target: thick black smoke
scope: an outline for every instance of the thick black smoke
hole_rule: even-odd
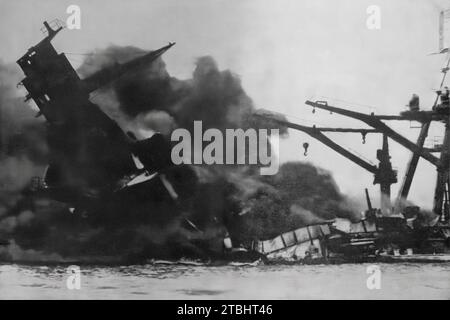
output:
[[[0,61],[0,241],[7,239],[22,227],[34,221],[35,215],[29,200],[23,193],[29,184],[31,177],[41,175],[47,161],[47,154],[48,150],[45,140],[45,127],[43,119],[35,119],[37,111],[32,109],[23,101],[25,93],[17,89],[16,85],[21,79],[19,73],[14,65],[6,64]],[[15,259],[24,256],[24,251],[15,243],[13,238],[12,245],[7,249]],[[38,252],[32,250],[28,252],[28,256],[37,259],[42,255]],[[0,257],[6,249],[0,246]]]
[[[13,112],[6,120],[14,124],[7,134],[7,141],[20,141],[24,148],[14,148],[2,158],[1,182],[9,187],[1,192],[4,199],[0,204],[0,237],[12,239],[13,244],[0,250],[0,256],[15,260],[54,260],[119,261],[152,257],[176,258],[186,256],[205,258],[221,251],[221,238],[229,231],[235,243],[246,243],[255,239],[264,239],[309,223],[330,219],[336,216],[350,217],[353,211],[347,199],[340,194],[330,174],[306,163],[287,163],[280,167],[280,172],[274,176],[260,176],[256,166],[201,166],[176,168],[168,175],[183,199],[177,208],[168,203],[155,202],[150,211],[171,219],[149,223],[145,220],[127,224],[127,217],[119,216],[116,224],[112,223],[113,218],[106,213],[95,223],[69,213],[63,204],[35,198],[27,194],[27,184],[32,176],[41,174],[46,162],[47,152],[44,136],[45,128],[43,121],[31,117],[26,121],[18,121],[22,118]],[[127,74],[107,87],[93,93],[91,99],[124,128],[158,131],[169,137],[173,129],[182,127],[191,130],[194,120],[201,120],[204,128],[267,128],[269,124],[251,117],[255,110],[252,101],[245,92],[238,77],[228,70],[220,70],[213,57],[198,58],[191,80],[181,80],[169,75],[161,58],[146,69]],[[83,78],[116,62],[122,63],[146,52],[137,47],[113,47],[93,52],[78,70]],[[2,67],[0,72],[2,100],[1,110],[16,110],[26,107],[20,100],[12,84],[16,82],[17,73],[7,74]],[[186,224],[185,217],[194,222],[199,231]],[[29,170],[19,167],[24,160]],[[279,128],[281,134],[286,134],[286,128]],[[12,133],[17,131],[21,133],[17,138]]]
[[[316,167],[309,163],[289,162],[281,166],[278,174],[271,176],[253,176],[255,185],[253,189],[246,186],[248,190],[253,190],[248,196],[241,200],[244,210],[234,217],[239,222],[237,236],[240,242],[247,243],[259,239],[269,239],[288,230],[292,230],[306,225],[328,221],[338,217],[344,217],[353,220],[358,212],[358,205],[341,194],[330,173]]]
[[[181,80],[170,76],[166,69],[164,61],[159,59],[146,69],[124,75],[109,87],[95,94],[96,100],[106,111],[117,115],[118,109],[128,117],[141,120],[153,129],[163,130],[160,120],[171,129],[175,126],[191,129],[195,120],[201,120],[204,129],[213,128],[221,129],[230,128],[261,128],[267,125],[260,120],[256,121],[252,116],[255,109],[252,101],[242,87],[239,77],[228,70],[220,70],[212,57],[206,56],[197,59],[196,66],[191,79]],[[117,63],[123,63],[145,53],[143,50],[133,47],[122,47],[112,46],[102,51],[94,52],[91,57],[90,55],[79,69],[80,76],[86,77],[104,67]],[[280,135],[286,134],[286,128],[280,128]]]

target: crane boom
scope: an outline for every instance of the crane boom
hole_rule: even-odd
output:
[[[326,104],[317,102],[313,102],[308,100],[304,103],[315,108],[323,109],[356,119],[364,122],[370,126],[378,130],[393,140],[415,153],[417,153],[422,157],[434,165],[438,167],[440,163],[439,158],[424,150],[412,142],[396,132],[385,124],[379,119],[373,115],[369,115],[336,107]]]
[[[379,184],[381,193],[381,208],[383,213],[390,216],[391,210],[391,204],[390,197],[392,184],[397,182],[397,171],[392,169],[392,165],[390,161],[388,142],[388,136],[383,133],[383,144],[382,149],[377,150],[377,157],[379,161],[379,166],[376,166],[368,162],[342,147],[323,134],[322,131],[337,132],[357,132],[363,134],[363,136],[369,132],[378,132],[377,130],[369,129],[328,128],[309,127],[274,118],[270,116],[259,114],[254,115],[258,116],[270,121],[273,123],[304,132],[321,142],[361,167],[374,174],[374,184]]]
[[[272,117],[258,114],[255,114],[255,116],[264,118],[269,120],[275,123],[286,127],[304,132],[323,143],[332,149],[358,165],[368,171],[374,174],[377,172],[377,167],[361,158],[337,144],[322,133],[320,129],[315,127],[310,127],[301,125],[286,121],[273,118]],[[360,129],[365,131],[367,129]],[[360,130],[358,129],[352,129],[355,130]]]

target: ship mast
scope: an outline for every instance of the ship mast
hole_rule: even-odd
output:
[[[410,110],[402,112],[398,115],[384,115],[366,114],[332,106],[326,101],[306,101],[305,104],[313,108],[313,113],[317,109],[325,110],[358,120],[370,126],[373,129],[322,128],[305,126],[278,119],[268,115],[256,114],[256,116],[265,118],[273,123],[304,132],[311,136],[366,170],[375,175],[374,184],[380,184],[381,200],[381,211],[385,215],[397,214],[401,212],[408,196],[417,167],[419,159],[423,158],[436,167],[437,171],[433,209],[435,213],[441,217],[441,221],[449,221],[450,179],[449,175],[450,155],[450,141],[449,120],[450,114],[448,100],[443,102],[441,89],[445,82],[446,76],[450,68],[450,54],[446,62],[446,66],[441,70],[443,75],[436,98],[431,110],[420,111],[418,104],[414,106],[410,105]],[[377,157],[379,165],[375,166],[347,150],[326,136],[322,132],[353,133],[361,133],[364,140],[367,133],[381,133],[383,137],[382,148],[377,150]],[[392,184],[397,182],[397,172],[393,170],[389,154],[388,137],[409,150],[412,154],[392,212],[390,196]],[[384,121],[413,121],[421,123],[421,130],[416,142],[411,141],[387,125]],[[423,147],[432,121],[444,123],[445,128],[444,139],[442,146],[431,148]],[[449,49],[443,47],[443,30],[444,12],[441,12],[440,23],[440,51],[435,54],[448,53]],[[440,157],[434,154],[440,152]]]
[[[440,162],[437,171],[437,178],[434,197],[433,211],[441,217],[441,221],[449,221],[449,215],[449,146],[450,142],[449,137],[449,120],[447,116],[447,121],[444,121],[445,127],[444,139],[442,144]],[[420,156],[416,153],[412,153],[403,181],[403,182],[398,194],[395,209],[396,212],[400,212],[408,195]],[[442,87],[446,79],[450,64],[450,55],[448,55],[449,48],[444,46],[444,34],[445,12],[449,12],[450,10],[440,12],[439,21],[439,49],[438,53],[447,53],[447,59],[445,67],[441,69],[442,77],[432,109],[433,111],[437,109]],[[431,121],[422,123],[422,127],[416,144],[422,149],[428,133]]]

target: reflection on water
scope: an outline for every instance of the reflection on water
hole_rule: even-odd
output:
[[[365,284],[369,276],[366,272],[367,264],[318,265],[310,266],[299,265],[289,266],[282,265],[270,266],[224,266],[148,265],[107,267],[101,266],[81,266],[81,290],[68,290],[66,284],[68,274],[66,270],[67,266],[34,266],[5,264],[0,266],[0,299],[322,299],[450,299],[450,264],[379,264],[381,272],[381,290],[369,290]]]

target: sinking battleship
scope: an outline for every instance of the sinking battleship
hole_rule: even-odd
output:
[[[366,189],[367,209],[357,223],[339,218],[284,232],[274,238],[257,240],[247,244],[234,244],[229,234],[223,238],[223,258],[234,260],[294,261],[310,263],[360,261],[375,259],[445,260],[450,246],[449,203],[449,91],[439,90],[434,104],[430,110],[421,111],[418,97],[413,97],[409,105],[409,110],[397,115],[362,114],[333,106],[327,101],[305,101],[313,110],[320,109],[357,119],[369,125],[372,129],[325,128],[304,126],[259,113],[254,116],[264,118],[277,125],[303,131],[374,175],[374,184],[380,185],[381,209],[373,208]],[[32,180],[29,189],[30,194],[48,197],[67,204],[73,212],[94,220],[99,213],[111,215],[111,211],[119,212],[119,219],[109,219],[120,223],[131,218],[124,213],[129,204],[150,202],[165,203],[168,199],[175,211],[179,209],[177,186],[169,178],[173,167],[170,160],[170,147],[159,133],[138,140],[132,131],[125,132],[96,105],[89,100],[89,94],[128,73],[149,66],[174,45],[173,43],[124,63],[107,67],[82,80],[62,52],[58,54],[50,42],[63,27],[53,27],[44,21],[47,37],[28,50],[17,62],[26,76],[20,83],[28,92],[26,100],[32,99],[39,108],[38,116],[46,117],[50,162],[43,176]],[[435,190],[434,211],[436,218],[432,223],[420,224],[420,208],[405,205],[420,157],[436,166],[438,174]],[[382,134],[382,147],[376,153],[379,164],[375,166],[326,137],[325,132],[360,133],[364,141],[367,134]],[[391,185],[397,182],[397,172],[393,168],[389,151],[389,139],[396,141],[412,153],[400,191],[393,207],[391,203]],[[421,131],[417,142],[410,141],[385,124],[389,120],[415,121],[421,123]],[[445,134],[443,145],[425,149],[424,144],[431,122],[444,122]],[[146,214],[136,215],[136,219],[151,217],[145,204],[141,209]],[[449,69],[450,60],[442,71],[444,75],[441,86]],[[187,223],[193,230],[198,228],[188,219]],[[304,143],[305,152],[310,144]]]
[[[40,199],[48,199],[61,206],[66,219],[73,225],[86,224],[96,227],[107,227],[113,236],[121,227],[132,225],[136,226],[151,225],[162,227],[179,222],[184,233],[202,237],[202,232],[193,221],[184,215],[185,202],[193,188],[193,170],[186,166],[173,164],[170,157],[171,145],[162,134],[150,130],[144,133],[137,129],[129,128],[125,131],[96,104],[91,101],[91,93],[112,84],[124,75],[148,69],[168,50],[176,43],[171,43],[159,49],[141,55],[126,62],[110,65],[82,79],[72,66],[64,53],[58,53],[52,44],[52,40],[64,27],[58,20],[44,23],[46,37],[30,49],[16,61],[26,77],[18,84],[27,90],[25,101],[33,100],[39,110],[35,117],[45,117],[46,140],[49,150],[48,164],[42,176],[32,178],[29,185],[23,192],[33,208]],[[241,255],[241,250],[224,250],[225,256],[234,258]],[[254,251],[244,253],[246,258],[251,260],[262,255]],[[181,249],[198,254],[195,245],[188,244]],[[14,240],[0,239],[0,247],[15,244]],[[55,210],[45,202],[44,214],[55,214]]]
[[[125,203],[143,201],[151,196],[148,190],[149,184],[159,184],[156,194],[176,198],[177,194],[164,172],[170,165],[170,147],[158,132],[152,133],[143,139],[136,139],[136,133],[129,131],[125,132],[95,104],[89,100],[89,94],[116,80],[126,73],[135,71],[149,66],[174,45],[172,43],[122,64],[116,64],[101,70],[81,80],[64,53],[58,53],[50,42],[64,27],[54,20],[54,29],[45,21],[46,37],[26,52],[17,62],[26,77],[18,84],[27,90],[26,101],[32,99],[40,110],[36,116],[44,116],[47,124],[47,140],[50,151],[49,164],[42,178],[35,177],[30,185],[31,191],[68,204],[71,210],[80,214],[105,211],[104,204],[109,204],[113,207]]]

